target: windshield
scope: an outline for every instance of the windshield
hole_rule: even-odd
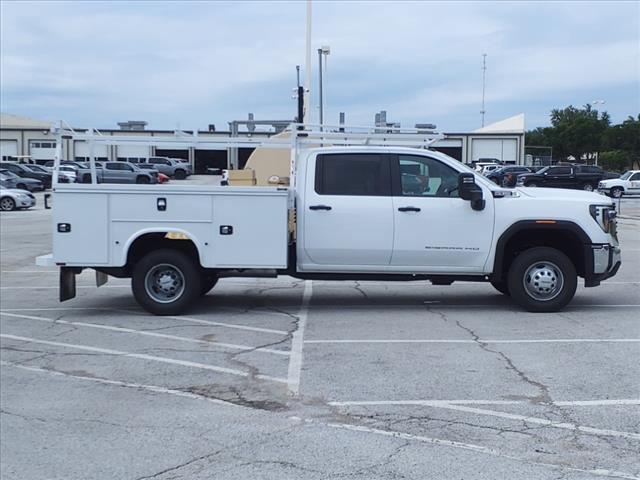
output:
[[[7,170],[5,170],[1,172],[5,177],[14,179],[16,178],[20,178],[19,176],[14,173]]]
[[[631,171],[627,171],[621,175],[619,179],[626,180],[635,172]]]

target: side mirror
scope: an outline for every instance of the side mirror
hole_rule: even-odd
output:
[[[485,201],[483,198],[483,194],[482,190],[475,182],[475,176],[470,173],[460,173],[458,177],[458,189],[460,198],[470,201],[472,209],[479,211],[485,209]]]

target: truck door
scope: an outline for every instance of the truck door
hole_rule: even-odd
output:
[[[627,193],[634,194],[640,194],[640,172],[635,173],[629,177],[629,181],[627,189]]]
[[[546,181],[546,186],[554,187],[567,188],[575,188],[576,184],[575,176],[573,174],[573,169],[570,167],[561,167],[550,167],[548,171],[545,173]]]
[[[303,211],[297,215],[304,215],[303,242],[304,251],[312,264],[343,267],[347,270],[358,270],[357,266],[388,266],[391,258],[393,238],[393,216],[389,157],[381,153],[337,153],[319,155],[308,164]]]
[[[466,273],[481,272],[489,255],[492,241],[494,224],[494,201],[490,189],[480,184],[486,204],[482,211],[472,210],[470,202],[459,198],[457,190],[459,172],[436,158],[405,154],[395,156],[392,161],[394,229],[394,244],[391,266],[406,267],[407,272],[436,272],[440,271]]]

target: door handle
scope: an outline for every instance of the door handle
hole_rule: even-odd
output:
[[[407,206],[409,207],[400,207],[399,206],[398,211],[403,212],[420,212],[421,210],[420,208],[411,206]]]
[[[332,209],[332,207],[331,206],[323,205],[314,205],[309,207],[310,210],[326,210],[328,211]]]

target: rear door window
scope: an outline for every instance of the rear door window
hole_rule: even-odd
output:
[[[391,181],[389,160],[386,155],[374,153],[355,154],[329,154],[317,155],[316,165],[315,191],[320,195],[373,196],[391,196]]]

